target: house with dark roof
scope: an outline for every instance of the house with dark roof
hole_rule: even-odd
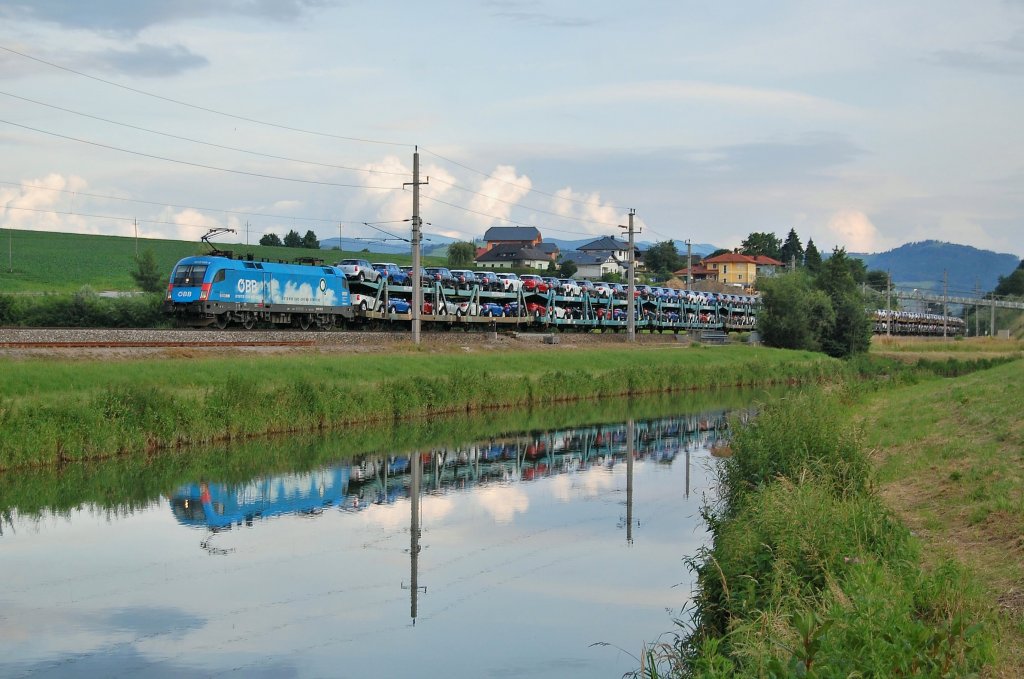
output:
[[[507,244],[533,248],[540,244],[543,239],[537,227],[502,227],[496,226],[488,228],[484,235],[485,249],[489,250],[498,245]]]
[[[623,275],[626,270],[623,264],[618,261],[611,253],[602,251],[591,253],[578,250],[562,254],[562,262],[571,261],[577,266],[577,271],[572,277],[579,279],[600,279],[604,274],[615,273]]]
[[[477,256],[475,261],[477,266],[484,269],[490,268],[495,269],[530,268],[546,269],[552,260],[549,254],[533,247],[525,247],[515,243],[503,243],[495,245]]]
[[[610,236],[606,236],[579,247],[578,251],[594,254],[609,253],[619,261],[624,269],[628,264],[628,251],[629,247],[628,242],[622,241]],[[643,249],[634,244],[634,251],[635,263],[638,269],[643,267]]]

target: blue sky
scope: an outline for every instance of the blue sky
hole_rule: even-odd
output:
[[[228,226],[254,242],[263,232],[312,229],[321,237],[377,235],[364,221],[404,235],[411,210],[412,145],[419,145],[424,176],[422,215],[430,230],[456,237],[479,237],[491,225],[534,224],[547,236],[572,239],[616,233],[634,207],[643,240],[686,239],[734,248],[751,231],[796,232],[825,251],[839,244],[851,251],[875,252],[931,237],[1024,256],[1024,2],[1017,0],[899,2],[705,2],[642,0],[631,3],[519,0],[404,2],[349,0],[148,0],[0,0],[0,227],[133,235],[137,218],[140,235],[197,239],[210,226]]]

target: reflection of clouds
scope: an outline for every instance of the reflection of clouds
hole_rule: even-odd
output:
[[[513,486],[495,486],[481,489],[475,493],[473,499],[488,513],[492,516],[497,523],[511,523],[516,514],[525,512],[529,506],[529,500],[524,490]]]
[[[614,490],[616,486],[614,477],[605,470],[600,468],[595,468],[576,474],[562,474],[549,479],[551,491],[554,497],[560,501],[567,502],[580,497],[587,498],[597,497],[605,494],[610,490]]]
[[[373,505],[368,508],[363,514],[367,523],[377,526],[385,528],[393,529],[401,527],[408,527],[410,522],[410,507],[408,501],[404,501],[393,504]]]
[[[437,520],[445,518],[454,511],[455,503],[451,498],[444,496],[438,496],[430,495],[422,498],[421,513],[424,520]]]

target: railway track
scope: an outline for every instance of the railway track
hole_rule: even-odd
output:
[[[313,346],[317,343],[311,340],[271,341],[89,341],[47,341],[0,341],[0,348],[33,349],[106,348],[110,349],[121,348],[219,348],[264,346],[271,347],[296,347]]]

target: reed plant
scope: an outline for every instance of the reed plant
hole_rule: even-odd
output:
[[[657,672],[645,674],[710,677],[745,676],[795,677],[904,676],[963,676],[977,673],[994,658],[993,623],[980,587],[962,567],[945,558],[923,567],[919,543],[882,502],[873,488],[872,472],[860,435],[842,414],[847,405],[836,396],[815,389],[770,403],[734,436],[731,456],[720,468],[720,502],[704,508],[714,542],[689,561],[699,585],[686,631],[669,644],[676,653],[662,654]]]
[[[723,346],[712,350],[575,350],[571,352],[509,352],[496,356],[409,355],[313,356],[215,361],[136,361],[113,364],[92,363],[10,362],[0,377],[0,425],[6,435],[0,440],[0,469],[110,457],[130,451],[151,451],[278,432],[310,431],[347,426],[356,423],[515,407],[535,407],[590,398],[683,392],[720,386],[763,385],[784,382],[812,382],[836,377],[843,369],[839,363],[817,355]]]

